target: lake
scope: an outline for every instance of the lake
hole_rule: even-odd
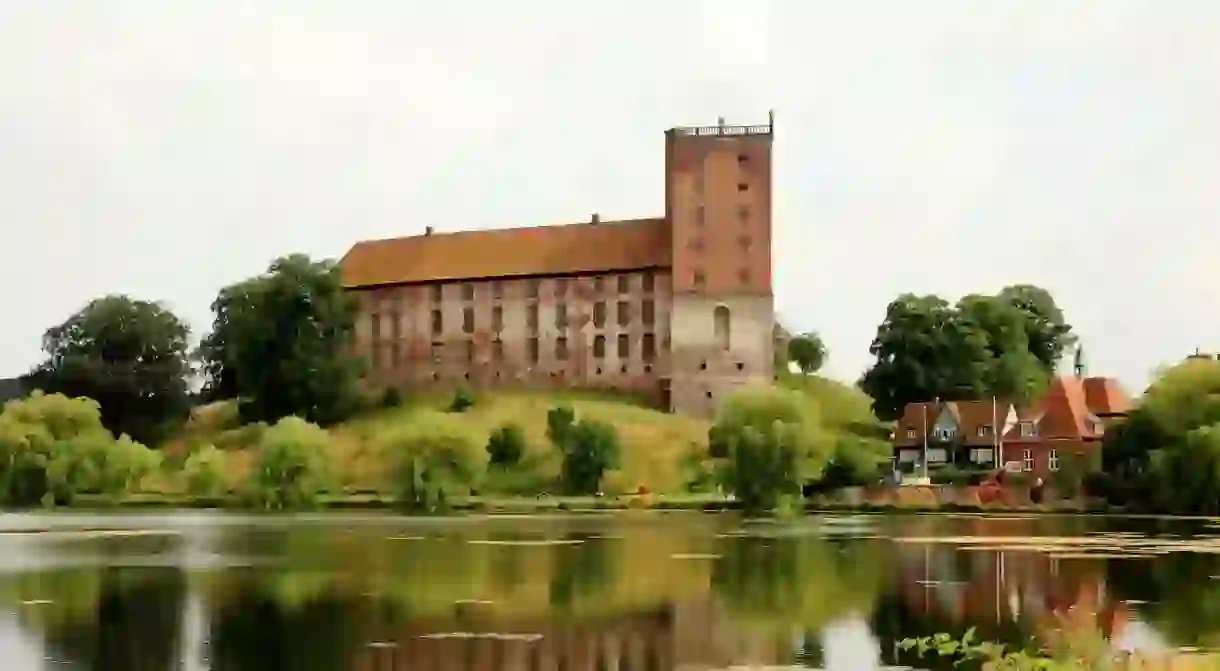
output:
[[[791,523],[747,522],[730,515],[642,512],[595,515],[426,518],[338,514],[270,516],[186,512],[175,514],[0,514],[0,654],[4,669],[89,669],[98,671],[475,670],[657,671],[765,666],[852,670],[921,663],[895,646],[902,637],[964,631],[972,625],[989,640],[1022,641],[1058,630],[1099,632],[1116,647],[1159,650],[1220,645],[1220,535],[1210,522],[1082,517],[906,515],[813,515]]]

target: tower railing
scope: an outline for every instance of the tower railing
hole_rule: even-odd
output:
[[[772,124],[763,124],[759,125],[723,125],[674,127],[670,132],[679,136],[738,136],[771,135],[774,129]]]

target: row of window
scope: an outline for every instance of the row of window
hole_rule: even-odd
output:
[[[592,278],[593,292],[599,295],[607,293],[610,279],[614,280],[613,286],[618,294],[628,294],[631,290],[631,275],[617,275],[615,276],[596,276]],[[504,282],[500,280],[491,280],[490,282],[464,283],[460,285],[461,300],[474,301],[477,285],[484,284],[489,286],[492,298],[497,300],[504,298]],[[562,297],[568,294],[572,280],[568,278],[558,278],[551,280],[555,297]],[[656,289],[656,277],[653,272],[647,271],[640,274],[642,292],[653,293]],[[527,298],[540,298],[543,280],[536,278],[526,280]],[[432,302],[440,302],[443,298],[443,284],[434,284],[429,286],[429,297]]]
[[[973,463],[991,463],[995,460],[991,448],[977,448],[970,451],[970,458]],[[1022,452],[1022,470],[1027,472],[1033,471],[1034,465],[1033,450],[1025,448]],[[1057,450],[1052,448],[1049,452],[1048,457],[1048,469],[1056,472],[1059,468],[1059,461]]]
[[[372,349],[372,366],[376,369],[386,367],[396,368],[404,364],[402,344],[394,341],[388,348],[376,347]],[[643,361],[650,362],[655,361],[657,354],[657,346],[656,335],[652,333],[643,333],[639,340],[640,357]],[[628,360],[632,355],[632,339],[629,334],[619,334],[615,339],[617,359]],[[554,340],[554,358],[561,361],[569,360],[571,353],[568,337],[560,336]],[[537,364],[540,360],[541,349],[540,338],[534,337],[526,340],[526,359],[531,364]],[[607,338],[603,335],[596,335],[592,342],[593,357],[600,360],[606,358],[607,346]],[[496,363],[502,363],[505,359],[504,341],[497,339],[491,342],[492,360]],[[476,356],[476,344],[472,339],[461,343],[467,363],[474,363]],[[430,346],[430,354],[434,363],[439,363],[444,359],[445,343],[435,342]]]
[[[396,341],[401,338],[401,315],[392,312],[386,315],[372,314],[371,335],[373,341],[379,341],[383,338],[382,317],[387,317],[390,321],[389,338]],[[632,320],[632,303],[625,300],[615,302],[616,322],[619,327],[628,327]],[[475,306],[465,306],[462,311],[462,332],[472,335],[478,327]],[[640,320],[645,325],[652,326],[657,318],[654,299],[645,299],[640,302]],[[606,301],[599,301],[593,304],[592,320],[595,328],[604,328],[608,320],[608,305]],[[526,306],[526,326],[532,334],[539,331],[540,309],[536,303]],[[497,333],[502,332],[504,325],[504,311],[501,305],[492,305],[490,312],[490,330]],[[554,309],[554,324],[556,329],[563,330],[568,326],[568,304],[559,302]],[[430,313],[430,330],[433,335],[441,335],[444,331],[444,317],[442,309],[433,309]]]
[[[934,439],[943,440],[951,440],[956,434],[955,429],[949,428],[937,428],[932,431],[931,435]],[[1036,436],[1036,427],[1033,422],[1019,422],[1020,434],[1023,437],[1032,437]],[[990,432],[990,426],[981,426],[976,429],[976,435],[979,437],[986,437]],[[915,439],[917,435],[916,429],[907,429],[907,439]]]

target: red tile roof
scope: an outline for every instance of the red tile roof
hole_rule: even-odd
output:
[[[670,230],[664,219],[653,218],[592,223],[440,233],[360,242],[354,245],[340,261],[345,287],[355,288],[385,285],[502,277],[614,272],[668,267],[672,264]]]
[[[1095,415],[1101,417],[1126,414],[1131,408],[1131,399],[1116,379],[1105,377],[1088,377],[1083,382],[1087,405],[1090,411]]]

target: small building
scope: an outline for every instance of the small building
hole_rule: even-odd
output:
[[[1010,469],[1044,475],[1059,470],[1064,459],[1071,455],[1094,459],[1107,426],[1125,417],[1131,406],[1130,398],[1114,378],[1063,376],[1053,379],[1044,395],[1032,403],[1021,406],[999,399],[913,403],[907,405],[896,427],[894,438],[894,456],[900,470],[913,471],[922,463],[926,443],[928,466],[932,469],[952,463],[979,468],[1006,466]]]
[[[358,348],[368,360],[371,382],[382,387],[598,387],[646,394],[668,410],[697,415],[711,414],[724,394],[744,385],[773,380],[774,313],[771,246],[773,121],[761,125],[678,127],[665,132],[664,214],[651,218],[611,221],[594,214],[584,223],[445,232],[422,226],[420,235],[355,243],[340,262],[345,288],[361,299],[357,330]]]

